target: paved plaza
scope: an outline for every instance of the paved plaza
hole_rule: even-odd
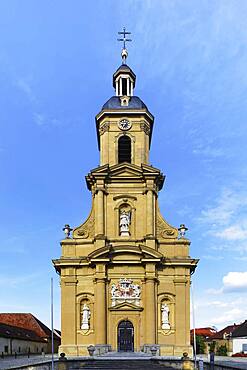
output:
[[[33,355],[28,358],[27,355],[25,356],[20,356],[15,359],[15,357],[13,356],[6,356],[4,359],[0,358],[0,368],[1,370],[14,369],[19,366],[30,365],[32,365],[49,361],[51,361],[51,355],[45,355],[45,357],[41,355]],[[56,359],[59,357],[56,355],[54,355],[54,358]]]
[[[21,356],[16,359],[12,356],[8,356],[4,358],[5,359],[0,358],[0,370],[6,370],[15,369],[20,366],[40,364],[41,363],[45,363],[51,361],[51,355],[45,355],[45,357],[40,355],[33,355],[28,358],[27,356]],[[105,356],[95,357],[95,359],[103,361],[107,361],[107,359],[112,362],[111,360],[117,361],[126,360],[127,356],[130,360],[135,361],[139,360],[141,361],[145,359],[147,360],[150,359],[150,356],[138,353],[121,353],[112,352],[114,353],[109,353]],[[215,363],[222,364],[239,369],[247,369],[247,358],[237,358],[231,357],[215,356]],[[197,360],[203,358],[204,362],[208,362],[207,355],[197,356]],[[172,358],[165,357],[159,356],[159,360],[165,359],[167,360]],[[54,359],[58,359],[58,356],[54,354]],[[72,358],[79,360],[78,356],[77,358]],[[178,360],[178,358],[174,358],[174,360]]]

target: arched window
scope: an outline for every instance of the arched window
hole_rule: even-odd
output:
[[[121,136],[118,141],[118,163],[126,162],[131,163],[131,139],[126,135],[122,136]]]
[[[122,78],[122,95],[127,95],[127,79],[126,78]]]

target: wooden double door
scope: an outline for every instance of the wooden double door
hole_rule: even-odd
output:
[[[118,351],[123,352],[133,352],[134,350],[134,328],[132,323],[128,320],[124,320],[120,322],[118,326]]]

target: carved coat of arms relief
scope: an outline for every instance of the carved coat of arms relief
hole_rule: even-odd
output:
[[[126,278],[120,278],[117,284],[113,283],[111,287],[111,293],[112,307],[113,307],[117,304],[126,302],[136,304],[134,305],[140,306],[141,291],[141,287],[137,284],[134,284],[132,279]]]

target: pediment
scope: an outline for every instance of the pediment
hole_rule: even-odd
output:
[[[103,258],[108,259],[112,261],[117,260],[121,260],[121,256],[126,259],[127,256],[129,260],[138,261],[142,262],[143,261],[151,260],[154,262],[159,262],[163,259],[163,255],[159,252],[151,248],[144,245],[130,246],[127,244],[125,245],[121,245],[109,246],[100,248],[89,254],[88,258],[96,262],[98,258],[99,260]],[[133,257],[132,259],[131,254]],[[138,257],[140,258],[135,258]]]
[[[112,177],[119,176],[132,177],[134,176],[141,177],[143,176],[143,172],[141,167],[128,163],[123,163],[112,166],[110,169],[109,175]]]
[[[127,302],[122,302],[124,303],[120,303],[114,306],[109,308],[110,311],[142,311],[143,309],[142,307],[134,305],[134,304]]]
[[[108,165],[108,164],[92,169],[90,173],[96,176],[99,175],[109,175],[113,176],[119,174],[125,174],[138,175],[140,176],[144,174],[149,174],[160,175],[160,170],[154,167],[144,164],[140,166],[135,165],[131,163],[125,162],[111,166]]]
[[[125,162],[111,166],[107,165],[100,166],[94,169],[86,176],[86,180],[87,184],[89,190],[91,190],[92,185],[99,179],[106,181],[115,181],[121,179],[122,182],[125,179],[131,179],[131,181],[144,181],[149,177],[153,178],[158,187],[160,191],[162,187],[164,182],[164,175],[157,169],[151,166],[144,164],[140,166],[135,165],[131,163]]]

